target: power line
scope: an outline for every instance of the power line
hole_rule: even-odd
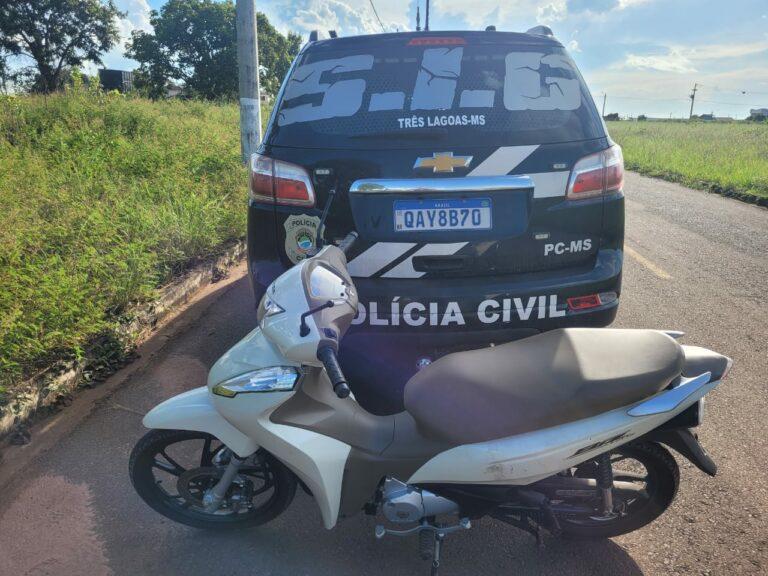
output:
[[[768,92],[757,91],[749,90],[726,90],[722,89],[717,86],[704,85],[698,84],[699,88],[704,87],[709,89],[717,93],[737,94],[744,95],[768,95]]]
[[[369,0],[370,5],[376,18],[378,21],[383,32],[386,32],[385,28],[379,16],[375,6],[373,0]]]
[[[734,106],[742,106],[759,107],[759,105],[755,104],[741,103],[727,102],[707,100],[699,100],[699,102],[711,103],[723,105]]]
[[[659,98],[639,97],[623,96],[619,96],[611,95],[612,99],[632,100],[643,101],[668,102],[679,102],[689,100],[685,97],[671,98]],[[604,92],[599,94],[605,94]]]

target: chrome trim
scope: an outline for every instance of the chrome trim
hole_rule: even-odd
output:
[[[480,192],[525,190],[534,188],[534,182],[529,176],[523,175],[508,176],[471,176],[456,178],[425,178],[403,179],[361,179],[354,182],[349,189],[350,193],[387,194],[391,193],[458,192]]]
[[[671,411],[678,407],[685,400],[710,382],[711,376],[711,372],[706,372],[693,378],[682,378],[679,385],[669,390],[666,390],[628,410],[627,415],[635,417],[646,416],[658,414]]]

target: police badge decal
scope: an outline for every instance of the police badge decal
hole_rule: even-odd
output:
[[[285,252],[289,259],[295,264],[306,258],[312,254],[315,248],[315,243],[317,232],[320,222],[320,218],[316,216],[300,215],[290,215],[285,221],[284,225],[286,233],[285,240]]]

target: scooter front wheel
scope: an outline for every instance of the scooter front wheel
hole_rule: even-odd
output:
[[[215,529],[257,526],[274,519],[289,506],[295,494],[297,482],[295,475],[283,464],[268,453],[260,451],[242,466],[219,508],[214,512],[206,511],[203,501],[204,493],[218,482],[229,458],[229,451],[217,438],[202,432],[176,430],[151,430],[135,446],[130,456],[129,471],[132,483],[140,497],[156,511],[174,521],[198,528]]]

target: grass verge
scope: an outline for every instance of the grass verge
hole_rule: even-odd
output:
[[[92,343],[107,341],[118,325],[129,320],[131,304],[153,298],[156,288],[197,261],[216,255],[226,246],[245,234],[246,174],[240,163],[237,106],[178,101],[156,102],[77,90],[49,97],[0,97],[0,405],[13,395],[13,383],[54,360],[77,357]]]
[[[768,123],[642,122],[607,122],[611,137],[623,147],[626,167],[646,175],[662,178],[696,188],[703,189],[763,205],[768,205]]]

